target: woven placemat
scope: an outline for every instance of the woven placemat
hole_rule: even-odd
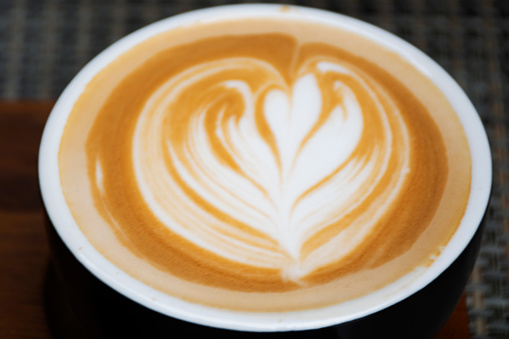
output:
[[[508,139],[509,117],[506,111],[509,103],[508,81],[509,69],[509,1],[481,0],[429,0],[364,0],[354,1],[312,0],[306,1],[283,1],[279,2],[326,9],[348,15],[374,24],[392,32],[418,47],[438,62],[459,82],[476,107],[487,129],[491,144],[494,164],[494,183],[493,195],[480,255],[467,288],[467,298],[472,338],[509,338],[509,286],[508,282],[509,254],[509,204]],[[0,100],[56,99],[67,84],[85,63],[106,47],[121,37],[149,23],[179,13],[198,8],[237,2],[216,0],[202,1],[124,0],[86,0],[76,1],[54,0],[0,0]]]

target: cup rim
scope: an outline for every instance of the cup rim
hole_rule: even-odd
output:
[[[178,319],[209,326],[234,330],[267,332],[314,329],[343,323],[364,317],[398,303],[428,285],[450,266],[468,245],[480,225],[488,205],[492,182],[492,163],[489,142],[482,122],[474,106],[458,84],[441,66],[411,44],[381,28],[348,16],[319,9],[290,5],[268,4],[237,4],[218,6],[195,10],[166,18],[146,26],[117,41],[95,57],[75,76],[59,97],[47,121],[41,141],[39,153],[39,180],[42,199],[49,218],[60,237],[79,262],[102,281],[124,296],[150,309]],[[58,163],[58,153],[61,137],[67,118],[75,103],[89,81],[104,67],[124,52],[148,38],[175,27],[204,21],[231,18],[231,15],[250,17],[274,15],[307,20],[312,20],[353,31],[379,43],[399,54],[426,75],[448,98],[458,114],[467,136],[472,158],[472,184],[466,212],[459,227],[437,260],[416,279],[403,278],[388,286],[400,292],[391,293],[391,297],[374,304],[360,298],[343,303],[343,307],[353,307],[354,312],[337,311],[337,305],[317,310],[297,311],[278,313],[253,313],[212,309],[211,307],[189,303],[169,296],[155,290],[127,275],[106,259],[90,244],[75,222],[66,204],[60,186]],[[381,295],[390,292],[385,288],[376,292]]]

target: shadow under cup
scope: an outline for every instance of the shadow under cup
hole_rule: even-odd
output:
[[[295,7],[295,12],[319,18],[327,22],[342,20],[370,34],[387,40],[394,46],[403,50],[418,63],[422,62],[434,81],[457,106],[461,108],[462,120],[471,150],[473,163],[471,201],[469,201],[468,228],[460,228],[454,236],[453,249],[449,252],[442,269],[437,270],[432,277],[413,290],[404,291],[403,296],[381,308],[338,322],[315,322],[297,318],[292,319],[294,332],[287,332],[288,324],[279,324],[277,314],[272,321],[244,326],[229,326],[206,313],[187,319],[196,323],[179,320],[175,314],[165,312],[149,301],[135,298],[143,288],[131,294],[131,289],[137,289],[136,284],[123,288],[121,278],[117,279],[109,272],[101,272],[101,262],[106,260],[95,257],[84,257],[72,237],[80,232],[62,217],[63,202],[55,199],[60,183],[57,171],[59,140],[65,121],[65,116],[86,84],[87,72],[94,72],[94,68],[110,59],[112,54],[107,50],[82,71],[78,77],[68,86],[55,106],[44,132],[39,159],[39,176],[43,200],[47,214],[47,227],[54,271],[50,271],[50,282],[47,297],[50,325],[56,337],[113,338],[124,336],[135,337],[165,338],[178,331],[188,334],[217,334],[223,337],[249,337],[264,336],[302,338],[312,337],[335,338],[373,338],[381,336],[395,338],[430,338],[444,325],[459,301],[472,270],[479,250],[485,215],[491,190],[491,161],[489,147],[483,126],[475,110],[461,89],[442,69],[423,54],[396,37],[369,25],[332,13]],[[175,22],[180,23],[216,15],[225,17],[241,13],[262,14],[275,13],[281,10],[282,6],[262,5],[239,5],[220,7],[188,13],[148,27],[156,31],[164,28],[167,23]],[[66,314],[66,307],[70,307],[74,326],[65,329],[58,314]],[[121,49],[144,35],[136,33],[111,47]],[[69,304],[62,308],[57,307],[57,299]],[[246,329],[252,332],[239,332]],[[284,6],[286,12],[290,7]]]

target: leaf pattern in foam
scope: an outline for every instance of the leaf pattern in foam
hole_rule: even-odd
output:
[[[162,148],[158,142],[137,147],[135,153],[154,148],[156,152],[136,170],[147,202],[170,229],[209,250],[232,260],[267,267],[280,268],[289,279],[296,280],[330,260],[336,260],[357,245],[373,223],[363,225],[356,236],[355,229],[334,236],[321,247],[303,257],[302,248],[306,241],[338,219],[367,196],[366,185],[375,185],[381,174],[375,171],[382,168],[390,155],[390,133],[383,108],[378,102],[377,96],[362,79],[343,67],[326,62],[318,64],[308,72],[301,74],[289,88],[282,81],[276,70],[258,61],[232,60],[230,62],[203,66],[213,76],[238,68],[239,72],[248,65],[253,71],[263,75],[274,85],[270,90],[256,89],[245,79],[226,78],[210,86],[211,90],[219,90],[224,94],[207,97],[210,101],[195,106],[185,130],[186,137],[182,145],[178,146],[169,141]],[[144,135],[154,140],[163,139],[164,118],[171,101],[203,79],[203,69],[199,68],[175,80],[153,98],[145,110],[146,116],[140,119],[137,135],[140,141]],[[323,75],[331,72],[353,78],[374,102],[385,132],[385,144],[359,157],[352,156],[362,136],[364,125],[364,111],[354,90],[341,81],[323,82]],[[324,89],[333,94],[334,105],[325,107],[323,101]],[[229,105],[241,102],[242,111],[231,114]],[[261,130],[259,108],[269,132]],[[216,119],[212,133],[206,122],[211,117]],[[196,203],[195,195],[206,202],[207,209]],[[169,158],[172,164],[164,166],[156,160]],[[251,232],[253,230],[273,241],[267,241]],[[222,104],[221,99],[225,95],[232,99]],[[178,181],[182,182],[192,193],[187,192]],[[221,218],[209,211],[220,211]],[[224,154],[218,157],[217,146]],[[267,141],[274,140],[275,146]],[[226,157],[231,163],[225,163]]]
[[[322,101],[320,89],[314,74],[306,74],[297,80],[292,89],[290,97],[281,91],[271,93],[267,98],[267,102],[265,106],[265,114],[276,140],[281,161],[281,175],[282,179],[276,196],[273,197],[279,213],[278,218],[278,241],[297,261],[300,255],[300,248],[303,242],[303,233],[316,226],[316,223],[302,223],[295,207],[296,202],[310,189],[330,174],[347,159],[357,144],[362,130],[362,116],[354,94],[350,92],[344,96],[344,111],[339,105],[330,113],[326,122],[320,125],[315,132],[314,127],[319,121],[322,114]],[[299,205],[299,209],[311,212],[321,208],[321,199],[327,198],[323,196],[319,199],[308,199]]]

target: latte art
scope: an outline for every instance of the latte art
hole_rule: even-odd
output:
[[[284,278],[298,280],[320,267],[341,259],[353,250],[367,237],[394,200],[403,185],[409,162],[408,133],[399,113],[387,95],[345,65],[318,59],[297,70],[294,83],[287,83],[279,71],[261,59],[233,58],[198,65],[168,80],[150,96],[138,119],[134,136],[132,160],[137,184],[146,203],[161,222],[173,232],[217,255],[239,263],[281,270]],[[360,214],[346,223],[341,220],[360,209],[372,214],[367,223]],[[397,162],[391,173],[391,183],[381,183],[390,161]],[[322,231],[335,234],[329,238],[317,236]],[[375,197],[382,201],[374,205],[369,202]]]
[[[394,54],[353,34],[314,24],[286,25],[277,20],[212,23],[161,34],[130,50],[99,73],[82,93],[67,123],[59,155],[62,186],[74,218],[95,247],[122,270],[168,294],[208,305],[237,309],[275,311],[316,307],[348,300],[384,286],[422,266],[429,265],[454,232],[464,212],[470,184],[469,152],[464,135],[452,108],[429,80]]]

